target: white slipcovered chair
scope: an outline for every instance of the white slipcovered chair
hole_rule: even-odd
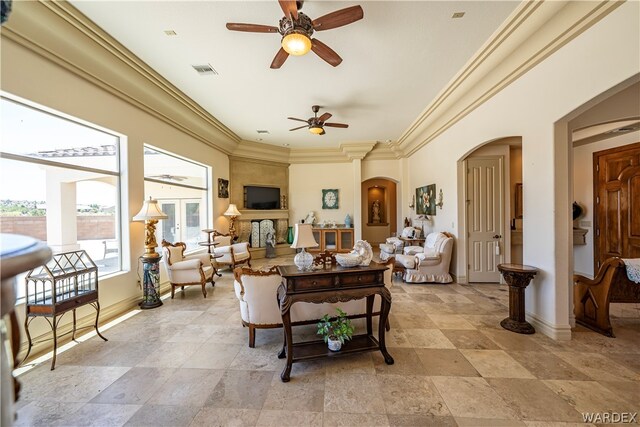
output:
[[[230,235],[214,232],[214,242],[219,244],[213,249],[214,259],[217,265],[229,265],[232,270],[238,265],[245,263],[250,267],[251,254],[249,250],[249,243],[247,242],[233,243]]]
[[[447,233],[435,232],[427,235],[424,246],[410,246],[404,248],[404,254],[396,256],[396,269],[404,269],[403,280],[408,283],[451,283],[453,279],[449,272],[450,263],[453,250],[453,237]]]
[[[277,300],[277,290],[282,281],[276,267],[262,270],[255,270],[245,267],[239,267],[234,270],[234,290],[239,302],[242,324],[249,328],[249,347],[255,348],[255,329],[261,329],[282,327],[282,321],[280,309]],[[364,317],[366,313],[366,298],[342,303],[326,303],[320,304],[297,302],[291,306],[291,315],[292,325],[312,324],[317,322],[325,313],[334,314],[336,308],[340,308],[348,314],[350,318]],[[389,267],[384,273],[384,281],[387,288],[391,287],[392,281],[392,271]],[[374,315],[379,315],[381,304],[379,296],[374,299],[374,305],[373,309]],[[393,264],[392,258],[385,265]]]
[[[406,238],[404,239],[420,238],[421,229],[414,227],[404,227],[399,237],[390,237],[386,239],[386,242],[379,245],[380,251],[380,260],[385,261],[392,257],[397,253],[402,253],[405,242],[401,239]]]
[[[211,263],[209,254],[197,254],[184,256],[184,251],[187,245],[181,241],[174,244],[163,240],[162,243],[165,264],[171,287],[171,298],[174,299],[175,287],[180,286],[184,291],[184,287],[190,285],[201,285],[203,296],[207,298],[206,283],[210,282],[212,286],[215,286],[214,277],[215,270]]]

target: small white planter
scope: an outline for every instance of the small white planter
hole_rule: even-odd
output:
[[[340,351],[342,344],[340,340],[335,340],[329,337],[327,342],[329,350],[333,351],[335,352]]]

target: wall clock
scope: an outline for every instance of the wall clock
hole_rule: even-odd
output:
[[[339,209],[339,189],[322,189],[322,209]]]

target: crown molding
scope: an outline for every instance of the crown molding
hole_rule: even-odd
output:
[[[66,1],[24,1],[14,7],[10,20],[2,26],[1,40],[10,40],[53,62],[67,70],[176,128],[207,145],[229,154],[235,150],[240,140],[238,136],[114,39]]]
[[[341,150],[347,158],[351,161],[356,159],[360,160],[364,159],[366,155],[370,152],[377,143],[377,141],[372,141],[368,142],[360,142],[344,143],[339,146]]]
[[[340,148],[309,148],[305,149],[293,148],[290,150],[289,161],[290,164],[315,163],[345,163],[351,161],[345,155]]]
[[[234,157],[240,157],[246,159],[264,160],[266,161],[287,164],[290,156],[290,149],[269,144],[249,141],[245,140],[241,140],[231,155]]]
[[[389,144],[383,143],[378,142],[373,148],[366,156],[364,160],[394,160],[402,158],[402,152],[400,148],[396,145]]]
[[[567,2],[545,1],[523,1],[494,34],[427,107],[398,140],[398,145],[402,151],[403,156],[409,156],[433,140],[456,123],[536,65],[596,23],[622,4],[623,1],[601,1],[588,2],[574,1]]]

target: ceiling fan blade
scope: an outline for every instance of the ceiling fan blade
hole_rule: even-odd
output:
[[[275,56],[271,64],[270,68],[275,69],[279,69],[283,64],[285,62],[289,55],[283,48],[280,48],[276,55]]]
[[[298,12],[297,5],[295,0],[279,0],[279,3],[284,13],[287,18],[291,17],[295,20],[298,19]]]
[[[324,122],[330,118],[331,116],[332,118],[332,114],[326,112],[322,114],[318,119],[320,122]]]
[[[290,129],[290,131],[298,130],[303,128],[307,128],[308,127],[306,124],[305,126],[295,127],[297,128]]]
[[[299,118],[288,117],[288,119],[304,122],[308,123],[308,120],[299,119]]]
[[[348,124],[336,123],[324,123],[324,125],[323,126],[341,128],[348,128]]]
[[[312,39],[312,50],[321,58],[334,67],[338,66],[342,62],[342,58],[334,51],[326,45],[317,39]]]
[[[235,23],[226,23],[226,29],[234,31],[252,32],[267,33],[277,33],[279,28],[272,26],[255,24]]]
[[[314,20],[313,21],[313,26],[315,31],[320,31],[327,30],[343,26],[359,20],[363,18],[363,11],[362,7],[358,5],[339,10],[328,14]]]

